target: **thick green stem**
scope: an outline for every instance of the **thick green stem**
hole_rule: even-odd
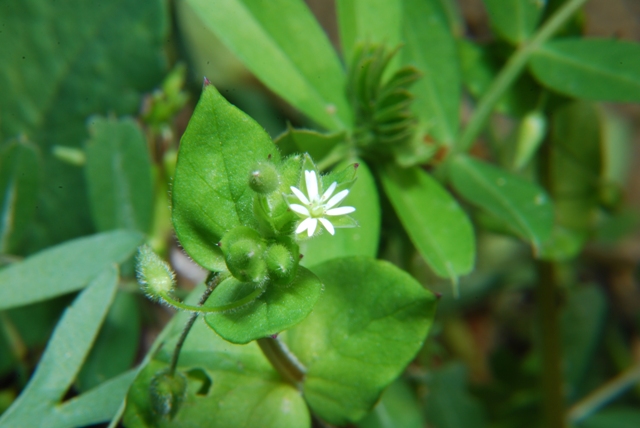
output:
[[[601,387],[573,406],[569,411],[567,415],[567,419],[569,423],[575,424],[580,422],[596,412],[601,408],[613,400],[625,391],[640,381],[640,363],[622,373],[618,376]]]
[[[563,383],[561,351],[561,343],[559,323],[559,300],[556,267],[552,262],[540,261],[539,265],[539,281],[537,289],[538,320],[541,345],[542,373],[542,391],[544,426],[548,428],[565,428],[565,417],[564,398],[562,388]]]
[[[290,351],[283,342],[276,337],[266,338],[258,339],[257,342],[263,353],[283,379],[296,387],[300,390],[306,373],[306,369]]]
[[[484,127],[496,104],[521,73],[531,56],[537,48],[555,34],[567,21],[587,0],[569,0],[550,18],[530,40],[519,47],[509,59],[504,67],[480,100],[461,137],[454,148],[454,152],[458,153],[468,151],[475,140]]]
[[[195,322],[200,312],[193,312],[190,316],[177,342],[173,352],[170,364],[169,373],[174,374],[176,369],[181,349],[188,334]],[[211,273],[207,279],[206,283],[207,287],[205,291],[199,300],[198,307],[204,304],[220,281],[221,277],[220,273]]]

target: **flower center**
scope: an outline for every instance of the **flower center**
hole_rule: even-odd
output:
[[[312,201],[309,207],[310,216],[315,218],[324,216],[324,206],[318,201]]]

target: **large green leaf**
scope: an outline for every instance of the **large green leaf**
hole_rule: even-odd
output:
[[[466,199],[486,210],[503,221],[523,238],[527,240],[536,248],[550,237],[553,226],[553,220],[554,212],[551,200],[544,190],[532,183],[498,168],[466,156],[460,155],[452,162],[450,172],[453,185]]]
[[[221,0],[214,2],[206,0],[187,0],[193,9],[209,27],[213,30],[232,52],[236,54],[252,72],[272,90],[320,124],[330,129],[343,129],[351,125],[351,113],[344,94],[345,75],[340,62],[327,37],[302,0],[273,0],[269,1],[245,0]]]
[[[303,399],[296,389],[283,381],[261,352],[257,344],[235,345],[223,340],[201,320],[197,321],[187,337],[180,355],[178,370],[187,376],[188,386],[184,402],[173,420],[157,420],[152,413],[149,400],[149,382],[158,371],[166,369],[177,339],[189,314],[181,312],[171,323],[171,334],[165,345],[154,358],[140,373],[129,392],[124,422],[128,428],[149,427],[203,427],[220,428],[243,427],[280,428],[310,428],[310,417]],[[203,287],[198,287],[189,301],[193,302],[203,292]]]
[[[302,322],[285,333],[285,339],[291,351],[307,369],[303,387],[303,393],[311,409],[328,422],[340,425],[359,420],[369,412],[386,386],[390,384],[413,358],[423,344],[435,314],[436,298],[409,275],[389,263],[365,257],[350,257],[331,260],[313,268],[324,284],[325,291],[312,313]]]
[[[226,312],[210,314],[205,318],[208,325],[212,328],[223,338],[233,343],[244,344],[254,340],[276,334],[298,323],[310,313],[322,293],[322,283],[312,272],[302,267],[298,267],[297,276],[291,284],[283,285],[269,283],[265,285],[266,291],[255,300],[239,308]],[[205,306],[221,306],[234,303],[250,295],[256,290],[256,284],[250,283],[242,283],[234,278],[228,278],[215,289]]]
[[[24,305],[44,300],[81,289],[88,284],[91,279],[106,268],[129,258],[142,241],[143,237],[140,233],[131,231],[114,231],[74,240],[40,252],[22,261],[11,265],[0,270],[0,310]]]
[[[415,65],[423,74],[422,78],[413,85],[413,92],[415,96],[414,110],[429,134],[437,141],[450,145],[456,140],[459,126],[459,115],[461,95],[461,76],[456,44],[445,14],[438,0],[404,0],[403,5],[403,35],[404,45],[401,51],[403,62]]]
[[[455,280],[459,276],[469,273],[473,268],[475,257],[475,239],[472,226],[466,214],[451,195],[434,179],[419,168],[401,169],[389,166],[381,172],[381,180],[386,193],[411,240],[420,253],[437,275]]]
[[[395,48],[401,43],[402,35],[402,1],[398,0],[338,0],[336,4],[342,51],[345,62],[349,63],[352,59],[354,47],[358,42],[375,44],[380,42],[391,48]],[[392,66],[389,71],[394,71]]]
[[[541,17],[544,10],[545,3],[537,0],[483,0],[483,1],[488,12],[492,27],[496,30],[499,35],[513,44],[520,44],[528,40],[533,33]]]
[[[13,141],[0,149],[0,253],[10,253],[16,250],[20,244],[33,218],[36,209],[37,193],[40,183],[40,173],[41,167],[38,151],[32,144],[25,141]]]
[[[115,293],[118,277],[116,268],[112,266],[106,269],[93,280],[89,287],[78,296],[74,303],[64,314],[56,329],[32,378],[20,396],[0,419],[0,425],[5,427],[48,426],[65,426],[58,412],[58,404],[75,378],[91,346],[106,315]],[[66,426],[78,426],[75,422]]]
[[[427,383],[429,392],[426,398],[425,414],[429,424],[439,428],[482,428],[487,426],[487,419],[480,403],[469,394],[467,383],[467,371],[464,366],[455,363],[431,372]]]
[[[88,116],[98,113],[132,114],[138,111],[142,92],[151,90],[161,80],[165,67],[164,45],[168,28],[167,5],[164,0],[91,2],[76,0],[54,3],[47,0],[7,0],[0,2],[1,39],[3,47],[0,51],[0,139],[24,134],[42,149],[44,161],[42,191],[39,196],[35,233],[39,238],[30,246],[40,248],[90,232],[92,228],[82,171],[75,166],[64,163],[52,156],[52,147],[56,145],[79,147],[86,138],[86,121]]]
[[[86,391],[128,370],[133,364],[136,358],[140,335],[140,313],[137,303],[137,295],[121,291],[116,296],[93,347],[78,376],[76,384],[79,390]]]
[[[356,181],[342,205],[355,207],[356,211],[350,216],[358,222],[358,227],[352,228],[337,229],[336,234],[332,235],[325,233],[314,238],[300,243],[300,251],[304,256],[302,263],[306,266],[312,266],[334,258],[360,255],[373,257],[377,255],[380,233],[381,216],[378,193],[372,173],[363,161],[359,161]],[[345,168],[351,162],[343,162],[333,169],[339,171]]]
[[[223,270],[225,266],[220,248],[216,245],[225,233],[239,225],[256,226],[253,211],[253,192],[248,185],[250,173],[258,161],[265,161],[270,157],[275,162],[279,162],[279,152],[263,128],[245,114],[227,102],[212,85],[205,85],[201,98],[181,140],[172,193],[173,201],[173,223],[179,240],[187,254],[204,267],[211,270]]]
[[[531,57],[531,70],[538,80],[546,86],[559,92],[578,98],[597,101],[640,102],[640,44],[611,39],[565,39],[548,42],[537,49]]]
[[[122,119],[94,117],[89,121],[89,133],[91,137],[86,146],[86,164],[85,171],[92,214],[97,229],[102,231],[121,228],[148,232],[151,224],[153,197],[151,167],[145,136],[134,120],[129,118]]]

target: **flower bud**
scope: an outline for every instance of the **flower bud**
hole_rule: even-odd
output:
[[[268,194],[273,192],[278,188],[279,182],[279,174],[275,166],[271,162],[260,162],[251,170],[249,178],[249,187],[256,192],[262,194]]]
[[[153,414],[160,418],[167,418],[172,419],[177,413],[185,397],[187,385],[187,380],[183,374],[176,372],[172,374],[166,369],[155,374],[150,383],[149,389],[150,399]]]
[[[294,241],[288,238],[281,238],[279,243],[272,244],[267,250],[265,256],[266,263],[270,279],[277,284],[289,284],[295,277],[299,261],[299,247]]]
[[[262,283],[267,277],[267,270],[266,263],[264,259],[265,245],[263,240],[259,234],[254,230],[244,226],[240,226],[227,233],[221,241],[220,246],[226,261],[227,267],[233,276],[243,282],[249,282]]]
[[[164,294],[169,294],[173,291],[175,284],[173,272],[167,263],[163,260],[147,245],[142,245],[139,249],[137,260],[137,278],[139,282],[148,296],[154,299],[158,298]]]

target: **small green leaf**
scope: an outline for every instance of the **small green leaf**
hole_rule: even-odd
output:
[[[319,162],[332,152],[337,145],[346,141],[346,134],[342,132],[327,134],[320,133],[316,131],[303,129],[295,129],[289,125],[287,130],[275,139],[275,144],[283,155],[288,155],[296,153],[307,153],[317,162]]]
[[[451,195],[433,178],[417,167],[406,169],[388,167],[381,171],[381,180],[386,193],[411,240],[420,253],[437,275],[454,280],[459,276],[469,273],[473,268],[475,256],[475,239],[472,226],[466,214]]]
[[[253,211],[253,192],[248,185],[251,170],[257,162],[266,160],[270,157],[275,162],[279,162],[279,152],[263,128],[245,114],[227,102],[212,85],[207,84],[181,141],[172,193],[173,199],[173,222],[178,239],[186,252],[200,265],[210,270],[218,271],[226,269],[220,248],[216,245],[227,231],[241,225],[256,227]]]
[[[398,379],[388,387],[381,397],[380,401],[376,404],[371,413],[356,424],[360,428],[394,428],[398,427],[407,428],[422,428],[426,426],[426,422],[422,415],[422,411],[418,405],[417,398],[405,380]]]
[[[491,24],[495,31],[503,38],[514,44],[518,45],[528,40],[532,35],[541,17],[544,10],[545,2],[538,0],[483,0],[483,1],[488,12]]]
[[[154,374],[166,369],[176,342],[188,317],[189,313],[179,313],[168,328],[172,330],[170,337],[151,362],[140,372],[128,394],[124,422],[128,428],[153,427],[203,427],[220,428],[243,427],[278,428],[309,428],[311,424],[308,410],[300,393],[292,386],[283,381],[264,356],[255,342],[244,345],[234,345],[222,339],[200,320],[195,323],[186,339],[180,355],[178,370],[187,377],[188,384],[186,396],[173,420],[155,419],[151,412],[149,396],[149,384]],[[194,302],[203,291],[203,287],[198,287],[187,301]]]
[[[86,146],[86,161],[85,172],[92,215],[97,229],[103,231],[122,228],[148,232],[151,226],[153,201],[151,167],[145,136],[134,120],[130,118],[118,120],[114,118],[91,117],[89,121],[89,129],[90,139]]]
[[[126,261],[144,239],[140,233],[131,231],[113,231],[87,237],[76,239],[46,250],[29,257],[23,261],[11,265],[0,270],[0,310],[24,305],[44,300],[81,289],[95,276],[109,266]]]
[[[39,155],[35,146],[25,141],[13,141],[0,149],[0,253],[11,253],[16,251],[31,223],[35,212],[38,191],[40,183],[40,174],[41,168]]]
[[[468,200],[484,209],[504,221],[524,239],[528,241],[536,248],[550,237],[553,226],[553,206],[550,198],[540,187],[521,178],[510,174],[501,169],[466,156],[458,156],[451,165],[451,177],[454,187]]]
[[[395,48],[401,43],[402,31],[402,2],[398,0],[337,0],[336,5],[343,57],[348,63],[352,59],[355,45],[359,42],[363,42],[372,44],[381,43],[391,48]],[[395,66],[388,71],[395,71]],[[392,63],[398,61],[394,59]]]
[[[132,366],[136,357],[140,336],[140,315],[137,303],[136,295],[125,292],[118,292],[94,345],[78,376],[76,385],[80,391],[86,391],[124,372]]]
[[[266,289],[260,296],[245,305],[227,312],[208,314],[205,319],[208,325],[222,337],[232,343],[245,344],[253,340],[279,333],[302,321],[311,311],[319,298],[322,291],[322,283],[312,272],[299,266],[296,277],[292,283],[287,285],[280,285],[270,282],[264,285]],[[234,278],[229,278],[221,283],[214,291],[204,306],[216,307],[231,304],[245,298],[255,291],[257,285],[253,283],[242,283]]]
[[[461,96],[461,75],[456,44],[445,14],[438,0],[404,0],[403,8],[404,45],[401,52],[404,63],[415,65],[423,74],[422,78],[415,84],[413,92],[415,96],[414,111],[426,128],[427,133],[431,135],[436,141],[450,145],[456,140],[459,127],[459,115]]]
[[[52,426],[61,425],[55,422],[55,408],[75,378],[95,339],[115,294],[118,277],[117,269],[113,266],[106,269],[92,281],[90,285],[76,299],[71,307],[67,310],[58,324],[39,364],[29,383],[15,402],[0,418],[0,425],[11,427],[41,426],[46,422]]]
[[[284,333],[284,337],[291,351],[307,369],[303,389],[303,393],[311,409],[328,422],[339,425],[357,421],[372,409],[385,387],[398,377],[422,346],[435,314],[436,298],[409,275],[389,263],[365,257],[352,257],[331,260],[313,268],[325,285],[325,292],[311,314],[301,323]]]
[[[467,378],[467,372],[464,366],[455,363],[431,372],[427,383],[429,392],[426,398],[426,404],[425,413],[429,424],[439,428],[482,428],[489,426],[482,405],[468,393]]]
[[[302,0],[273,0],[266,2],[242,0],[223,0],[212,3],[206,0],[187,0],[193,9],[201,18],[220,38],[227,47],[241,59],[248,68],[272,90],[324,127],[335,130],[347,128],[351,123],[351,113],[344,94],[344,71],[337,56],[326,35]]]
[[[304,256],[301,262],[306,266],[313,266],[330,259],[343,257],[360,255],[373,257],[377,255],[379,241],[381,217],[379,200],[374,178],[368,167],[363,161],[359,160],[359,165],[355,182],[342,205],[355,207],[356,211],[349,215],[358,222],[358,227],[337,229],[335,235],[331,235],[325,232],[318,236],[300,243],[300,253]],[[335,167],[334,171],[341,171],[353,162],[343,162]],[[324,183],[326,188],[331,183]]]
[[[554,90],[577,98],[598,101],[640,102],[640,44],[611,39],[576,39],[553,40],[538,48],[532,55],[530,64],[532,72],[541,83]]]

